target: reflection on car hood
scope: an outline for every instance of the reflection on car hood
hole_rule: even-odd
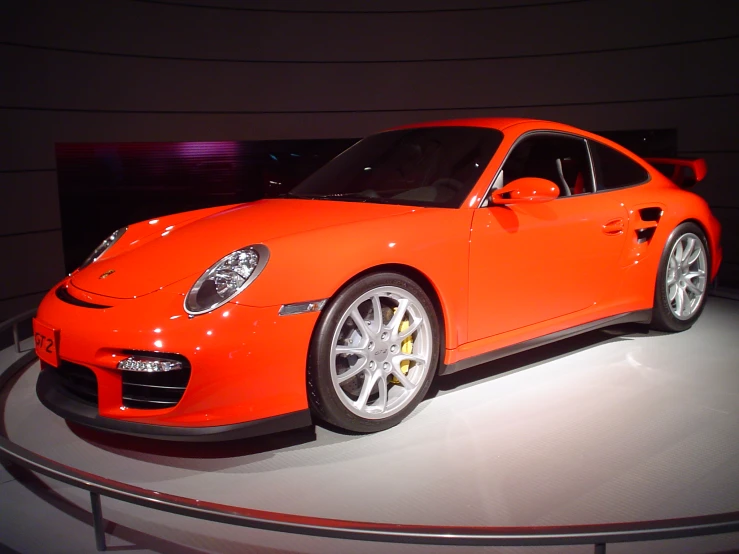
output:
[[[104,257],[72,276],[73,286],[92,293],[117,298],[133,298],[154,292],[184,278],[195,279],[222,257],[239,248],[260,243],[269,245],[269,240],[312,230],[401,214],[415,209],[407,206],[314,200],[274,199],[244,204],[180,225],[176,225],[157,239],[126,247],[109,257]]]

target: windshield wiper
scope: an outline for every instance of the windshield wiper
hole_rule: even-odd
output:
[[[325,197],[327,195],[305,194],[300,194],[292,192],[287,192],[283,193],[276,195],[277,198],[287,198],[308,199],[320,199]]]
[[[348,193],[313,194],[301,194],[292,192],[288,192],[276,196],[280,198],[315,199],[320,199],[337,200],[348,199],[364,201],[374,201],[379,199],[378,197],[370,196],[365,194],[352,192]]]

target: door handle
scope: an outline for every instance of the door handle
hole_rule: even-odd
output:
[[[608,235],[619,235],[623,233],[625,226],[623,218],[617,218],[607,222],[603,226],[603,232]]]

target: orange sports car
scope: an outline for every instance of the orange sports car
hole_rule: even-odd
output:
[[[422,400],[434,378],[554,340],[615,323],[643,322],[665,331],[687,330],[701,314],[708,286],[721,264],[720,227],[703,199],[684,189],[705,176],[704,160],[662,159],[644,160],[611,141],[567,125],[524,119],[476,119],[427,123],[382,132],[359,141],[283,197],[183,213],[137,223],[112,233],[75,272],[47,293],[34,321],[36,349],[42,365],[36,392],[45,406],[68,420],[114,432],[178,440],[225,440],[309,425],[314,417],[352,432],[374,432],[399,423]]]

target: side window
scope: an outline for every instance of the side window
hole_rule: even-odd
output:
[[[615,150],[598,142],[590,141],[590,144],[596,176],[596,180],[599,190],[609,190],[641,184],[649,181],[649,174],[643,167],[626,156]]]
[[[525,138],[514,146],[495,182],[493,188],[499,188],[518,178],[527,177],[543,178],[555,183],[560,188],[560,197],[576,195],[594,191],[589,157],[585,140],[565,135],[549,134],[536,134]]]

